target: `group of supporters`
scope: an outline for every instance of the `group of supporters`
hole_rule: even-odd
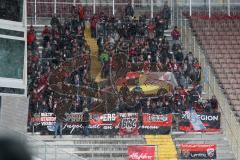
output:
[[[59,20],[54,14],[51,21],[50,26],[45,26],[41,34],[41,39],[40,44],[37,44],[37,33],[32,25],[29,30],[27,35],[28,49],[28,93],[30,96],[30,108],[31,114],[42,112],[53,112],[58,104],[65,100],[68,95],[55,94],[53,85],[57,86],[65,84],[70,84],[78,86],[86,86],[90,85],[91,81],[89,72],[90,62],[90,49],[85,39],[84,34],[85,25],[84,24],[84,20],[82,16],[81,7],[77,13],[79,13],[79,17],[75,13],[71,19],[72,20],[65,20],[62,24]],[[78,65],[75,69],[67,69],[66,64],[67,62],[74,63]],[[83,98],[78,99],[79,103],[83,104],[87,103],[86,97],[85,99],[83,94],[82,96]],[[53,84],[58,82],[61,76],[65,77],[62,84]],[[52,73],[56,73],[55,79],[50,80],[49,78]],[[39,45],[42,46],[42,51],[39,50]],[[80,113],[83,110],[78,110]]]
[[[172,72],[177,80],[178,87],[173,88],[170,92],[160,91],[152,97],[145,96],[141,86],[137,85],[134,90],[130,92],[127,84],[123,85],[118,93],[116,103],[113,108],[112,112],[122,112],[149,113],[158,114],[181,113],[193,107],[198,112],[215,112],[218,108],[218,104],[215,97],[205,102],[201,101],[202,90],[201,79],[201,67],[198,61],[191,52],[186,54],[182,49],[180,41],[180,33],[177,26],[171,31],[172,41],[169,42],[163,31],[167,30],[171,15],[169,7],[165,4],[162,11],[155,17],[149,20],[144,16],[134,17],[134,11],[129,3],[125,10],[125,16],[119,19],[112,17],[105,16],[104,14],[93,15],[90,21],[92,36],[97,39],[99,50],[99,59],[102,65],[101,77],[111,79],[113,76],[110,71],[111,66],[114,74],[122,68],[114,68],[115,65],[121,63],[127,70],[119,74],[117,78],[123,76],[127,72],[141,72],[145,73],[154,72]],[[91,106],[93,98],[88,96],[81,90],[75,95],[69,96],[75,100],[68,102],[69,95],[57,93],[54,89],[54,85],[62,88],[62,84],[71,84],[78,88],[83,87],[92,88],[93,84],[89,71],[91,61],[90,56],[90,48],[86,42],[84,35],[85,24],[84,19],[84,9],[81,5],[78,9],[74,8],[72,19],[66,19],[62,24],[56,16],[52,16],[51,26],[45,26],[41,36],[42,38],[41,45],[43,49],[40,57],[37,41],[35,29],[31,26],[27,36],[28,48],[28,86],[30,98],[30,117],[35,113],[48,112],[53,112],[56,117],[56,130],[62,127],[65,112],[84,112],[84,134],[88,134],[87,126],[90,118],[88,111],[92,109]],[[64,81],[60,84],[53,84],[49,79],[50,75],[58,72],[57,81],[59,77],[64,76]],[[65,62],[74,63],[74,60],[80,60],[75,70],[67,71]],[[98,91],[100,87],[95,87]],[[66,107],[70,103],[74,104]],[[95,89],[91,92],[97,92]],[[124,58],[125,62],[121,62]]]

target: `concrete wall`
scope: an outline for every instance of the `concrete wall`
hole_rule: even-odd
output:
[[[1,107],[0,114],[1,112],[0,119],[0,124],[1,126],[16,130],[21,132],[25,132],[27,131],[27,127],[28,109],[28,98],[26,97],[6,96],[2,96],[1,101]]]

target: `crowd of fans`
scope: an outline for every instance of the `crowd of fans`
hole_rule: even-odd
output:
[[[59,20],[54,14],[50,23],[52,26],[45,26],[43,30],[41,35],[42,39],[40,46],[44,47],[40,56],[39,50],[36,39],[36,32],[33,26],[30,27],[27,37],[28,47],[28,92],[30,96],[30,107],[31,113],[48,112],[53,112],[57,105],[62,104],[65,99],[69,98],[69,95],[64,95],[64,90],[62,96],[58,93],[54,92],[53,86],[56,85],[60,88],[66,84],[70,84],[79,87],[84,86],[88,86],[91,81],[89,72],[90,62],[90,49],[85,39],[84,34],[85,25],[84,24],[84,9],[80,6],[78,10],[76,10],[70,20],[66,20],[61,24]],[[88,98],[79,90],[79,96],[75,96],[74,104],[76,100],[80,104],[87,104]],[[74,110],[81,112],[83,108],[81,107],[73,107],[68,110]],[[50,82],[49,76],[54,73],[59,74]],[[65,66],[67,62],[79,64],[77,65],[68,66],[69,69]],[[61,84],[56,84],[61,77],[64,76],[64,80]],[[72,67],[76,67],[77,68],[71,68]]]
[[[181,46],[180,39],[181,35],[176,25],[171,32],[172,41],[170,41],[164,36],[164,32],[168,27],[171,14],[169,7],[165,4],[162,11],[155,17],[149,20],[146,16],[134,17],[134,11],[130,4],[125,9],[125,17],[118,19],[104,15],[103,13],[94,15],[90,21],[90,25],[92,36],[96,38],[99,49],[99,59],[102,65],[101,76],[105,78],[112,78],[109,71],[111,66],[115,72],[121,68],[114,68],[115,63],[120,63],[120,59],[111,60],[117,56],[126,57],[126,68],[126,72],[135,71],[140,71],[145,73],[152,72],[173,72],[179,86],[168,92],[161,89],[154,97],[147,97],[139,85],[136,86],[132,93],[126,84],[121,87],[120,91],[116,96],[116,103],[113,112],[127,112],[150,113],[160,114],[177,113],[183,112],[190,108],[194,108],[199,112],[212,112],[217,110],[218,104],[215,97],[205,102],[201,101],[202,90],[201,79],[201,67],[198,61],[191,52],[185,53]],[[55,112],[56,115],[65,116],[57,113],[72,112],[82,112],[84,108],[88,108],[92,101],[82,92],[78,92],[74,99],[73,106],[66,109],[58,109],[63,104],[68,102],[68,96],[56,94],[49,83],[49,76],[54,71],[65,77],[64,84],[71,84],[76,87],[83,86],[90,86],[89,69],[90,61],[86,60],[82,61],[74,72],[67,72],[64,63],[76,59],[84,59],[82,56],[90,54],[90,49],[84,37],[85,22],[84,17],[84,9],[81,5],[78,9],[74,9],[72,19],[66,19],[62,24],[57,17],[53,16],[50,27],[46,25],[42,33],[42,45],[43,47],[41,60],[39,56],[36,40],[36,33],[32,25],[28,33],[28,75],[30,102],[30,109],[31,113],[47,112]]]
[[[109,63],[114,66],[114,62],[111,63],[109,57],[113,57],[117,55],[121,55],[127,57],[127,72],[136,71],[142,71],[146,73],[151,72],[173,72],[180,87],[174,89],[172,93],[164,95],[160,95],[156,98],[145,98],[141,95],[132,95],[127,85],[124,85],[121,89],[121,93],[116,110],[120,112],[148,112],[161,114],[173,112],[180,112],[184,111],[190,107],[194,107],[202,111],[213,111],[218,107],[210,102],[215,100],[215,98],[204,103],[198,101],[201,100],[202,88],[203,87],[200,83],[201,77],[201,67],[198,61],[191,52],[184,54],[180,42],[181,35],[176,25],[171,32],[172,40],[172,45],[164,35],[164,30],[168,29],[168,25],[170,16],[169,8],[166,4],[162,10],[154,19],[147,20],[144,15],[137,18],[133,16],[134,12],[132,10],[130,5],[128,5],[125,10],[127,15],[121,19],[116,19],[113,17],[106,17],[102,15],[94,15],[91,20],[92,36],[97,38],[99,50],[99,56],[102,63],[103,73],[103,77],[107,77],[109,72]],[[139,91],[142,91],[139,85],[137,86]],[[121,61],[119,58],[115,61]],[[190,86],[193,89],[189,89]]]

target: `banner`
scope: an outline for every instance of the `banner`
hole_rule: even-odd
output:
[[[154,160],[155,158],[155,146],[128,146],[128,160]]]
[[[133,135],[137,135],[139,134],[138,129],[138,114],[136,113],[120,113],[121,121],[119,131],[119,135],[123,136],[124,135],[130,134]]]
[[[216,132],[220,131],[220,124],[221,114],[219,112],[215,112],[213,113],[198,113],[197,116],[200,119],[203,124],[205,128],[206,129],[199,130],[197,131],[204,132]],[[193,125],[191,124],[194,124],[189,121],[191,121],[193,117],[191,115],[193,114],[188,114],[188,112],[186,112],[181,115],[181,118],[179,122],[179,129],[180,131],[191,132],[195,132]]]
[[[181,159],[215,159],[217,158],[216,149],[216,145],[214,144],[181,144],[180,147]]]
[[[57,118],[53,116],[53,113],[38,113],[34,115],[31,120],[32,123],[35,123],[35,125],[49,126],[55,124],[56,119]]]
[[[160,115],[145,113],[143,113],[143,125],[146,126],[166,126],[171,127],[172,125],[172,114]]]
[[[91,113],[90,116],[91,117],[89,123],[89,127],[92,128],[104,129],[108,129],[108,130],[110,129],[119,128],[119,123],[120,125],[121,120],[120,116],[116,114],[107,114],[95,113]]]
[[[148,134],[169,134],[172,124],[172,114],[160,115],[155,114],[143,113],[141,116],[136,113],[121,113],[117,114],[113,113],[109,114],[95,113],[90,113],[89,130],[91,135],[114,135],[121,134],[119,135],[134,134],[134,135],[141,134],[143,135]],[[45,132],[42,134],[53,134],[54,130],[54,126],[56,118],[53,113],[38,113],[31,118],[29,123],[30,125],[28,129],[30,132],[33,127],[35,132]],[[79,112],[80,113],[66,113],[63,124],[63,133],[68,135],[72,134],[74,135],[78,135],[82,133],[83,126],[82,125],[83,113]]]
[[[142,118],[142,124],[140,129],[140,133],[144,135],[145,134],[169,134],[171,130],[172,122],[173,119],[172,114],[159,115],[155,114],[143,113]]]

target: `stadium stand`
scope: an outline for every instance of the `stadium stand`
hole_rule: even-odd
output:
[[[49,157],[37,151],[36,154],[43,159],[61,159],[58,154],[52,155],[56,150],[61,149],[73,155],[78,155],[80,159],[103,160],[113,159],[120,160],[126,159],[129,155],[128,149],[132,146],[155,146],[155,159],[165,160],[186,159],[193,155],[200,156],[204,154],[212,159],[229,160],[239,159],[236,154],[239,150],[234,130],[228,129],[229,122],[235,122],[233,118],[225,115],[226,107],[215,93],[216,87],[211,91],[210,82],[206,83],[206,63],[202,61],[200,52],[198,56],[194,47],[190,48],[197,42],[190,40],[196,35],[198,41],[202,46],[228,98],[230,104],[234,106],[235,114],[239,115],[239,83],[236,79],[239,75],[239,33],[238,29],[239,21],[237,16],[232,17],[215,15],[210,19],[200,15],[202,8],[189,19],[193,32],[181,23],[179,26],[169,25],[172,13],[166,2],[151,20],[149,14],[141,14],[147,7],[140,13],[141,4],[134,9],[136,17],[132,17],[132,11],[131,4],[126,1],[116,1],[124,4],[115,7],[117,11],[121,10],[124,13],[112,16],[112,6],[106,1],[106,5],[98,4],[94,15],[92,8],[86,5],[82,8],[80,4],[74,7],[61,1],[55,8],[50,1],[40,1],[37,15],[42,18],[42,25],[30,25],[28,33],[28,62],[29,120],[28,125],[29,137],[41,140],[48,146]],[[202,145],[213,146],[217,149],[209,148],[199,153],[190,154],[190,150],[183,150],[180,146],[184,144],[190,147],[196,145],[199,149]],[[28,6],[29,17],[33,18],[32,4]],[[60,131],[60,138],[56,138],[57,132],[56,128],[63,132],[63,137]],[[229,145],[228,138],[233,135]],[[56,10],[56,14],[52,14],[54,9]]]

